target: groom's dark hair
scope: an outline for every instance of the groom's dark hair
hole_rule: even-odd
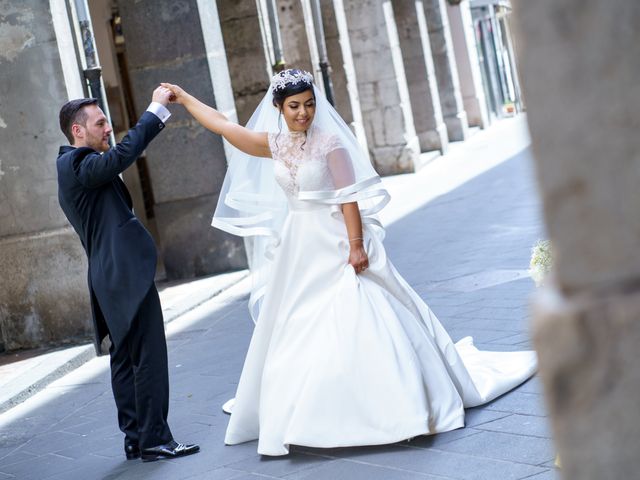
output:
[[[74,143],[74,138],[72,132],[72,125],[75,124],[86,126],[87,116],[84,107],[98,104],[98,100],[94,98],[84,98],[72,100],[64,104],[60,110],[59,117],[60,127],[63,133],[69,141],[70,145]]]

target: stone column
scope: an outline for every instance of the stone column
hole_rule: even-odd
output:
[[[246,260],[241,240],[211,227],[210,223],[226,169],[226,154],[222,139],[199,126],[183,108],[175,106],[171,108],[173,114],[166,127],[146,150],[155,204],[154,209],[159,236],[159,244],[169,279],[194,277],[245,266]],[[127,58],[137,112],[142,113],[149,103],[153,89],[162,81],[177,83],[204,102],[221,110],[231,118],[236,118],[219,22],[215,2],[203,0],[132,2],[121,0],[119,4],[124,35],[127,40]]]
[[[322,0],[321,4],[326,44],[331,70],[331,75],[334,91],[335,108],[348,125],[349,124],[365,151],[367,151],[366,142],[356,76],[343,0]]]
[[[469,125],[484,128],[488,127],[489,121],[486,100],[482,83],[482,77],[474,31],[473,19],[471,13],[469,0],[462,0],[458,5],[454,6],[447,4],[447,12],[450,23],[454,54],[460,82],[460,87],[464,109],[467,115]]]
[[[397,0],[394,4],[394,10],[403,58],[415,127],[420,143],[421,151],[439,150],[444,153],[448,146],[447,128],[444,122],[441,108],[439,95],[423,3],[421,0]]]
[[[380,174],[385,175],[412,171],[419,154],[419,144],[414,125],[400,46],[391,1],[369,0],[351,0],[345,3],[345,11],[348,23],[349,35],[358,84],[362,112],[371,160]]]
[[[640,4],[634,0],[585,1],[520,0],[514,5],[523,87],[528,104],[528,116],[545,218],[555,257],[555,280],[535,300],[534,339],[539,355],[541,376],[565,479],[595,480],[637,478],[640,429],[638,402],[640,395],[640,254],[640,144],[637,139],[640,122],[637,99],[640,95],[640,33],[637,28],[640,17]]]
[[[256,0],[218,0],[217,4],[220,17],[220,21],[235,103],[239,123],[245,125],[265,94],[269,86],[271,75],[271,67],[266,45],[261,15]]]
[[[309,0],[277,0],[278,16],[285,60],[287,68],[299,68],[312,73],[319,88],[323,90],[319,65],[319,58]]]
[[[0,4],[0,93],[2,104],[0,113],[0,284],[0,350],[38,347],[87,339],[92,331],[86,278],[87,272],[85,253],[77,236],[68,223],[58,204],[56,159],[59,146],[69,143],[59,130],[58,116],[61,105],[69,99],[84,97],[64,3],[46,0],[7,0]],[[62,3],[63,10],[52,11],[58,4]]]
[[[457,69],[453,49],[453,43],[447,13],[446,0],[424,0],[425,11],[431,46],[442,110],[450,141],[460,141],[466,139],[468,135],[468,129],[467,116],[463,106]]]

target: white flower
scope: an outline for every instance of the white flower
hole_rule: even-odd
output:
[[[532,256],[530,262],[530,267],[529,272],[537,287],[545,283],[544,282],[553,265],[553,260],[550,241],[546,240],[539,240],[532,249]]]
[[[272,77],[271,84],[274,90],[281,89],[288,85],[293,85],[302,82],[310,84],[314,83],[313,82],[313,76],[309,73],[302,70],[288,69],[283,71],[276,74]]]

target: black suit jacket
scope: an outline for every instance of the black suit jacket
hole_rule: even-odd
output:
[[[154,113],[145,112],[135,127],[130,130],[120,143],[103,154],[87,147],[61,146],[57,163],[60,206],[78,235],[87,254],[89,267],[88,278],[95,334],[95,345],[98,356],[102,353],[100,347],[103,338],[109,333],[114,345],[119,345],[129,331],[133,318],[154,280],[157,257],[156,247],[151,236],[133,213],[131,197],[119,174],[134,163],[149,143],[165,126]]]

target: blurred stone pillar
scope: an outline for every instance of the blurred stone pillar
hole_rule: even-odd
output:
[[[75,57],[72,34],[64,3],[46,0],[8,0],[0,3],[0,146],[0,345],[0,351],[72,342],[89,337],[92,330],[88,294],[86,256],[78,237],[69,225],[58,203],[56,162],[59,146],[69,143],[59,129],[58,117],[60,108],[68,99],[84,97],[79,69]]]
[[[325,32],[325,37],[331,72],[331,76],[334,89],[335,108],[345,121],[352,129],[365,151],[367,151],[366,141],[361,110],[356,76],[343,0],[321,0],[322,15]]]
[[[425,11],[437,81],[443,115],[450,141],[461,141],[466,139],[468,135],[468,129],[467,116],[463,105],[457,69],[454,54],[450,28],[447,13],[446,0],[424,0]]]
[[[270,83],[271,75],[271,64],[267,51],[261,16],[256,0],[218,0],[217,5],[220,17],[220,21],[237,114],[239,123],[245,125],[267,91]]]
[[[484,92],[472,17],[469,0],[462,0],[459,4],[454,6],[447,4],[447,12],[450,23],[453,48],[460,84],[463,105],[470,126],[478,126],[485,129],[489,123],[486,99]]]
[[[534,339],[540,360],[540,371],[562,465],[561,474],[567,480],[638,479],[638,446],[640,442],[640,417],[637,404],[640,397],[640,248],[640,144],[637,139],[639,130],[640,66],[640,3],[634,0],[588,1],[519,0],[514,6],[522,79],[528,106],[528,115],[546,223],[555,254],[555,281],[535,299]]]
[[[394,10],[403,57],[415,127],[420,143],[421,151],[439,150],[444,153],[448,147],[447,129],[443,119],[438,89],[424,9],[422,0],[395,0],[394,5]]]
[[[146,152],[154,199],[154,210],[159,236],[159,243],[168,278],[173,279],[205,275],[246,266],[246,259],[241,240],[211,227],[210,224],[226,169],[226,153],[222,138],[209,132],[197,124],[181,106],[171,106],[172,116],[163,132],[151,143]],[[128,38],[126,54],[137,113],[141,114],[150,102],[152,90],[162,81],[177,83],[204,102],[217,108],[234,120],[236,116],[221,31],[215,2],[200,0],[133,2],[121,0],[119,4],[124,36]]]
[[[419,142],[415,131],[399,40],[391,1],[369,0],[351,0],[345,3],[345,11],[348,24],[351,47],[357,78],[361,107],[371,160],[380,174],[384,175],[414,171],[414,167],[419,155]]]

